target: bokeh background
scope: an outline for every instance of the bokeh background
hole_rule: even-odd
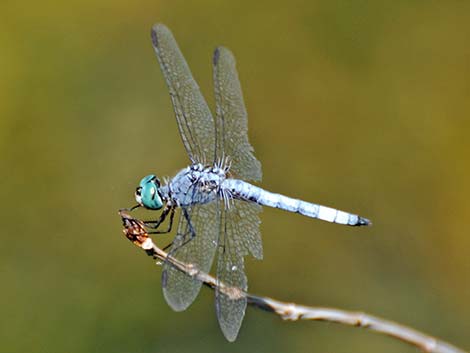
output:
[[[230,1],[146,1],[96,0],[68,1],[47,0],[39,2],[3,1],[0,6],[0,154],[1,158],[0,343],[1,352],[282,352],[415,352],[414,348],[385,337],[354,328],[319,322],[287,323],[270,314],[249,307],[237,342],[228,344],[217,327],[212,292],[204,288],[196,302],[185,313],[173,313],[162,297],[160,279],[161,269],[123,237],[117,209],[132,205],[135,185],[147,173],[171,176],[188,163],[179,137],[166,87],[150,43],[149,31],[153,22],[163,22],[172,29],[208,101],[213,104],[210,58],[215,45],[223,44],[235,52],[249,115],[250,139],[264,168],[263,188],[359,213],[374,220],[373,228],[350,229],[267,208],[262,215],[265,258],[262,262],[246,259],[251,292],[289,301],[363,311],[406,324],[465,348],[470,349],[470,159],[470,3],[465,1],[368,1],[330,0],[274,2]],[[166,245],[172,237],[159,237],[160,244]]]

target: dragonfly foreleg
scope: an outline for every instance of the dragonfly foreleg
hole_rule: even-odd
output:
[[[175,207],[169,202],[168,202],[165,207],[160,216],[158,220],[144,221],[144,225],[149,228],[154,229],[156,230],[149,232],[149,234],[165,234],[171,232],[175,210]],[[169,223],[167,230],[161,231],[157,230],[158,228],[164,221],[167,217],[169,213],[170,216]]]

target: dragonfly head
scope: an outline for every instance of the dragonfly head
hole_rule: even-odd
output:
[[[160,182],[155,175],[148,175],[141,180],[139,185],[136,189],[135,194],[135,198],[138,204],[148,209],[155,210],[162,209],[163,205],[162,199],[159,192]]]

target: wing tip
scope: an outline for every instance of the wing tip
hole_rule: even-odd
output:
[[[217,47],[214,51],[213,56],[213,65],[216,66],[218,65],[218,63],[220,56],[221,47]]]
[[[199,282],[195,291],[190,292],[176,293],[173,291],[168,289],[164,282],[165,281],[164,277],[166,274],[162,276],[162,287],[163,293],[165,300],[172,310],[179,312],[184,311],[193,303],[197,296],[201,288],[202,282]],[[187,274],[181,274],[186,278]],[[166,271],[162,272],[165,273]]]
[[[237,339],[245,314],[247,302],[245,298],[238,303],[243,305],[243,309],[240,313],[241,315],[232,316],[231,318],[222,317],[219,313],[220,308],[219,306],[223,304],[216,300],[216,311],[217,313],[219,326],[225,338],[230,342],[234,342]]]
[[[213,65],[216,66],[218,65],[221,57],[225,57],[225,61],[231,61],[235,64],[235,58],[231,50],[223,46],[219,46],[214,50],[213,59]]]
[[[159,38],[158,40],[159,33],[163,32],[164,31],[169,32],[171,33],[169,29],[164,24],[160,23],[157,23],[153,25],[151,29],[151,36],[152,42],[155,47],[158,47],[159,45]]]
[[[223,333],[225,338],[226,338],[228,342],[233,343],[236,339],[238,336],[238,331],[235,333],[229,332],[222,330]]]

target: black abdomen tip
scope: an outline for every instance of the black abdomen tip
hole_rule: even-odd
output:
[[[372,224],[372,222],[371,221],[367,219],[362,217],[358,217],[358,223],[357,221],[356,226],[371,226]]]

